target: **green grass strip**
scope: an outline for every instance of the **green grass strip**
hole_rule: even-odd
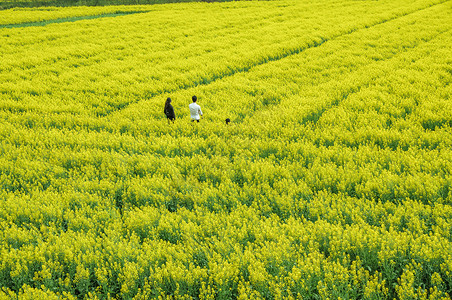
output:
[[[50,20],[34,22],[21,23],[17,24],[10,24],[0,25],[0,29],[5,28],[13,28],[34,27],[45,26],[49,24],[62,23],[70,22],[74,22],[82,20],[87,20],[99,18],[111,17],[115,17],[127,15],[131,14],[142,13],[147,12],[145,11],[131,11],[129,12],[124,12],[110,13],[98,15],[84,16],[73,17]]]

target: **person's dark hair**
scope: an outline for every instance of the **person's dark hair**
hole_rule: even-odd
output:
[[[171,103],[171,99],[172,98],[168,97],[165,103],[165,108],[169,107],[167,106]]]
[[[195,102],[197,101],[197,97],[196,96],[192,96],[192,101]]]
[[[225,120],[227,125],[230,123],[230,119],[228,118]]]

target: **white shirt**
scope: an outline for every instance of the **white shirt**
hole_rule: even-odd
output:
[[[200,114],[202,117],[202,113],[201,108],[197,103],[193,102],[189,105],[190,112],[191,118],[191,119],[195,120],[199,120],[200,118]]]

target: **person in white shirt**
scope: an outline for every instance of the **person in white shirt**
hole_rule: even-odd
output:
[[[201,110],[201,108],[196,102],[198,97],[194,96],[192,98],[193,103],[189,104],[190,113],[191,117],[191,121],[194,122],[195,120],[198,122],[203,114]]]

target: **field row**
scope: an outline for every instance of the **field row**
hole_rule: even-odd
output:
[[[159,7],[157,6],[154,7],[150,6],[106,6],[102,7],[71,7],[59,8],[55,7],[35,8],[15,8],[7,10],[0,10],[0,29],[9,25],[13,25],[26,24],[30,25],[34,23],[38,26],[43,23],[59,20],[63,19],[69,21],[76,18],[94,16],[101,16],[111,14],[116,14],[140,12],[146,12]]]

